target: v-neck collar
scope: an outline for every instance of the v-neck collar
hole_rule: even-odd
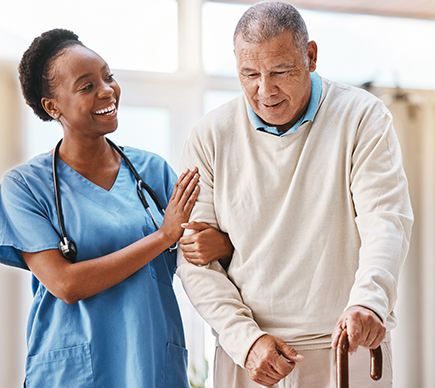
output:
[[[135,179],[129,168],[123,159],[121,161],[117,176],[113,185],[109,191],[105,189],[89,180],[75,170],[63,161],[59,159],[58,166],[58,171],[59,181],[62,189],[62,184],[66,182],[69,188],[101,206],[114,209],[121,207],[124,202],[130,197],[132,193],[136,194],[135,187]]]

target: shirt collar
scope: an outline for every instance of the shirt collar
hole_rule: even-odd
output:
[[[311,81],[311,94],[310,99],[307,110],[303,116],[299,119],[297,123],[286,132],[281,134],[276,127],[269,126],[262,121],[249,104],[248,105],[248,115],[251,123],[256,130],[263,131],[274,134],[279,136],[283,136],[287,134],[296,132],[301,125],[308,121],[313,122],[320,102],[322,91],[322,82],[320,76],[315,72],[310,73]]]

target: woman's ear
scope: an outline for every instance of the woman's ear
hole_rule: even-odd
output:
[[[56,105],[53,100],[49,98],[43,97],[41,100],[41,104],[44,109],[48,115],[52,117],[53,119],[58,120],[60,116],[60,112],[58,110]]]

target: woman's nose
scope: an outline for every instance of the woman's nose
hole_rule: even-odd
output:
[[[98,97],[101,98],[107,98],[112,96],[114,92],[114,90],[111,86],[104,82],[103,81],[98,90]]]

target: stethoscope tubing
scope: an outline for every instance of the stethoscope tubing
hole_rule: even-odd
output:
[[[53,156],[53,176],[56,210],[58,218],[61,235],[61,240],[59,244],[59,248],[62,255],[70,261],[75,262],[75,258],[77,253],[77,249],[74,242],[68,239],[66,232],[62,208],[59,184],[57,169],[57,162],[59,158],[59,149],[63,139],[61,139],[56,146]],[[151,211],[150,207],[143,191],[144,188],[152,199],[160,212],[164,215],[165,213],[165,209],[153,189],[143,181],[139,174],[129,159],[120,147],[113,143],[110,139],[106,138],[106,140],[109,144],[122,158],[127,165],[137,181],[136,188],[138,196],[146,211],[149,215],[157,231],[160,227]],[[170,247],[166,251],[173,254],[177,249],[177,243]]]
[[[63,139],[61,139],[58,143],[55,149],[53,157],[53,177],[55,196],[56,208],[62,239],[66,238],[66,234],[64,220],[61,203],[60,189],[59,186],[57,170],[57,161],[59,157],[59,149]]]
[[[127,157],[121,148],[114,143],[109,139],[106,138],[107,141],[115,151],[119,152],[118,153],[126,163],[131,171],[135,177],[137,183],[136,187],[138,195],[144,207],[150,216],[157,231],[159,228],[158,224],[153,215],[150,209],[150,207],[142,190],[145,189],[151,197],[158,208],[164,216],[165,211],[159,199],[151,187],[144,182],[131,162]]]

